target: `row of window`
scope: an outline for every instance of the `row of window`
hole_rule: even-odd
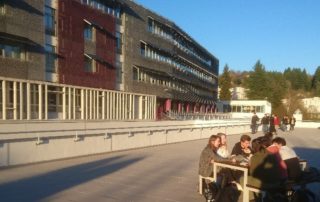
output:
[[[122,17],[121,16],[121,11],[120,7],[112,7],[108,5],[107,5],[101,0],[81,0],[81,3],[92,7],[93,8],[94,8],[110,15],[112,15],[118,18]]]
[[[25,59],[25,52],[23,48],[19,46],[13,45],[4,44],[0,44],[0,57],[11,58],[23,60]]]
[[[174,89],[178,91],[184,92],[184,91],[181,84],[177,82],[173,81],[170,80],[163,77],[159,77],[151,74],[136,67],[133,67],[133,80],[141,81],[144,82],[149,83],[154,85],[158,85],[168,87]]]
[[[46,72],[57,73],[57,63],[56,48],[55,46],[48,44],[46,44],[45,47],[45,53],[46,51],[45,58],[46,59],[45,62]]]
[[[133,80],[149,83],[154,85],[158,85],[174,89],[181,92],[187,92],[186,88],[180,83],[175,81],[170,80],[170,79],[152,74],[142,70],[136,67],[133,67]],[[190,85],[188,89],[189,90],[198,95],[206,96],[210,96],[214,95],[212,93],[195,87]]]
[[[232,106],[232,112],[236,112],[251,113],[253,111],[257,112],[258,113],[264,113],[265,111],[265,106],[247,106],[243,105],[245,106]]]
[[[55,19],[56,13],[55,9],[52,8],[48,6],[45,6],[45,32],[46,34],[55,36],[56,34],[56,21]]]
[[[179,48],[188,54],[193,56],[195,57],[203,63],[207,65],[207,66],[211,66],[212,63],[210,59],[207,59],[205,58],[200,54],[195,51],[194,47],[180,36],[181,37],[178,37],[172,33],[171,29],[167,26],[160,23],[156,21],[151,18],[148,18],[148,31],[158,35],[172,42]]]
[[[4,14],[5,13],[5,9],[4,0],[0,0],[0,14]]]
[[[215,83],[215,81],[214,77],[199,71],[192,67],[191,65],[183,63],[174,59],[174,58],[168,55],[164,54],[159,51],[158,51],[153,48],[142,42],[141,41],[140,47],[140,51],[141,55],[151,59],[166,63],[173,66],[180,71],[190,73],[203,80],[208,81],[212,83]]]
[[[87,23],[85,23],[84,30],[84,39],[87,40],[91,41],[95,41],[95,35],[96,29],[91,25]],[[120,32],[116,32],[116,49],[121,52],[122,42],[122,34]]]

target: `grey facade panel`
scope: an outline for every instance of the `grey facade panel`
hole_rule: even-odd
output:
[[[21,47],[24,55],[22,59],[1,58],[0,67],[1,76],[24,79],[35,80],[44,80],[45,72],[45,60],[44,49],[43,47],[45,42],[44,25],[44,0],[27,0],[23,1],[17,0],[11,0],[9,1],[5,1],[5,7],[4,11],[0,17],[0,41],[4,44],[16,45]]]

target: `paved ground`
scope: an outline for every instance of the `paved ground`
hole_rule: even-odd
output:
[[[205,200],[197,193],[197,177],[198,161],[200,153],[208,140],[200,140],[162,146],[119,152],[51,162],[5,169],[0,170],[0,201],[81,201],[132,202],[200,202]],[[293,147],[301,158],[306,159],[310,165],[320,168],[320,130],[316,129],[297,129],[290,133],[281,133],[278,135],[283,136],[287,139],[288,145]],[[229,145],[232,145],[239,140],[239,135],[228,136]],[[315,184],[313,188],[320,195],[320,184]]]

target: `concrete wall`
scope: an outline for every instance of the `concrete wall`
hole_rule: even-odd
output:
[[[229,135],[234,134],[245,133],[250,131],[249,122],[236,120],[232,121],[214,120],[216,121],[172,121],[150,122],[48,122],[10,123],[6,122],[0,124],[0,167],[18,165],[58,159],[123,150],[160,145],[207,138],[211,135],[219,132],[223,132]]]

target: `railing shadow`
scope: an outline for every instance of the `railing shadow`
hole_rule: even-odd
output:
[[[139,157],[129,158],[124,155],[120,156],[104,159],[79,165],[69,167],[47,173],[11,182],[0,184],[0,191],[1,201],[40,201],[57,193],[89,181],[112,173],[144,159],[144,157]]]

